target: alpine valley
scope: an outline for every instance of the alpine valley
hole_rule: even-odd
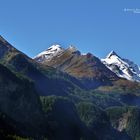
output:
[[[83,54],[73,46],[70,46],[66,49],[56,43],[33,58],[31,58],[22,52],[18,50],[1,36],[0,37],[0,140],[140,140],[140,67],[128,59],[121,58],[117,53],[113,51],[104,59],[100,59],[91,53]]]

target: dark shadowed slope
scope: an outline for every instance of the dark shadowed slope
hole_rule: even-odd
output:
[[[70,91],[75,89],[76,88],[80,87],[84,88],[84,86],[75,78],[67,74],[63,73],[58,70],[55,69],[48,66],[45,66],[45,67],[41,64],[38,63],[23,53],[14,48],[13,46],[9,44],[6,40],[1,37],[0,38],[0,63],[1,63],[7,67],[12,70],[12,71],[25,76],[29,78],[34,81],[36,89],[40,95],[48,95],[52,94],[59,95],[67,95]]]

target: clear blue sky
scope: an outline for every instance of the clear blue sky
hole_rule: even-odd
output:
[[[140,9],[140,0],[75,0],[0,0],[0,34],[3,36],[12,44],[17,48],[32,57],[44,50],[48,48],[51,44],[56,43],[62,44],[65,47],[71,44],[76,46],[80,50],[84,53],[87,52],[91,52],[99,57],[105,57],[111,50],[115,50],[119,55],[130,59],[134,61],[140,65],[140,13],[135,14],[131,11],[124,11],[125,8],[133,9],[138,8]]]

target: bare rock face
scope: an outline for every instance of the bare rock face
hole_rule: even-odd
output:
[[[129,116],[130,118],[132,114],[129,112],[125,113],[124,113],[120,119],[119,118],[118,123],[117,130],[121,132],[125,130],[127,127],[128,122],[129,118]]]

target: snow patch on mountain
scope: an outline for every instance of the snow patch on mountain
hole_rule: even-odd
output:
[[[117,74],[117,76],[133,81],[135,81],[140,82],[140,67],[139,69],[138,65],[135,64],[131,61],[127,59],[124,59],[117,55],[116,52],[112,51],[113,52],[109,53],[105,59],[101,59],[101,60],[103,63],[104,64],[112,71]]]
[[[63,52],[64,52],[65,49],[60,46],[61,45],[55,44],[57,45],[53,45],[46,50],[40,53],[36,56],[33,58],[39,62],[41,62],[45,60],[50,61],[54,56],[58,56],[59,55]]]

